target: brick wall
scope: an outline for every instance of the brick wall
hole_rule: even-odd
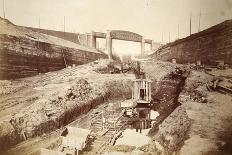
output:
[[[0,79],[7,79],[23,77],[35,75],[39,73],[44,73],[49,71],[53,71],[65,68],[65,64],[64,57],[68,65],[74,64],[78,65],[90,62],[100,58],[107,58],[107,55],[100,53],[87,51],[83,51],[75,49],[54,45],[43,42],[34,41],[23,37],[19,37],[6,35],[0,35]]]
[[[51,30],[43,29],[28,27],[25,28],[30,29],[36,32],[37,32],[53,36],[67,40],[75,43],[80,44],[79,37],[82,34],[76,33],[67,32],[59,31]]]
[[[199,60],[204,64],[213,64],[215,61],[220,60],[224,60],[225,63],[232,65],[232,20],[229,20],[224,22],[203,31],[199,33],[194,34],[190,36],[165,45],[158,50],[156,52],[153,56],[161,60],[167,61],[171,61],[171,59],[176,59],[178,64],[179,63],[189,63],[187,62],[193,63]]]

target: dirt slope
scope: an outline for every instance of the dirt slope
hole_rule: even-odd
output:
[[[94,107],[110,99],[119,98],[131,98],[131,86],[134,75],[108,74],[101,75],[94,70],[97,70],[106,67],[108,63],[108,60],[103,60],[72,68],[67,68],[60,71],[43,74],[29,78],[22,79],[15,81],[2,81],[2,88],[6,87],[8,90],[1,93],[0,107],[1,111],[0,112],[0,141],[1,147],[12,145],[24,140],[52,131],[65,125],[71,122],[78,116],[84,113],[86,113]]]

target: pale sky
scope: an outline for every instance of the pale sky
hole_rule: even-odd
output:
[[[169,31],[170,33],[170,41],[176,40],[178,35],[178,23],[179,25],[179,33],[180,39],[189,35],[189,25],[190,11],[192,15],[192,33],[196,33],[198,30],[198,25],[200,10],[201,12],[201,30],[202,30],[232,18],[232,0],[5,0],[5,10],[6,18],[18,25],[37,27],[39,26],[39,16],[40,18],[40,27],[46,29],[63,30],[63,21],[65,15],[66,22],[65,26],[67,31],[85,33],[85,32],[96,31],[104,32],[107,30],[128,30],[139,34],[149,39],[152,39],[157,42],[161,42],[163,33],[163,42],[169,42]],[[3,0],[1,0],[0,9],[1,7],[0,15],[3,16],[2,4]],[[131,42],[130,44],[134,46]]]

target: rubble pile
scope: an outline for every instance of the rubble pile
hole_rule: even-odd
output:
[[[207,81],[208,83],[213,77],[209,75],[204,73],[205,72],[200,72],[192,70],[188,76],[187,80],[186,78],[186,83],[182,92],[181,93],[179,100],[181,102],[185,100],[183,97],[187,97],[193,101],[200,102],[200,103],[204,103],[208,102],[207,99],[207,93],[205,93]]]
[[[207,94],[205,92],[201,91],[200,91],[197,89],[193,91],[190,95],[190,99],[193,101],[203,103],[207,103],[208,102],[207,98]]]

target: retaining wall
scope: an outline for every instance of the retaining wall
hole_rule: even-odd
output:
[[[157,49],[156,53],[152,56],[160,60],[169,61],[173,60],[171,59],[176,59],[178,64],[179,63],[194,63],[200,60],[203,64],[212,64],[216,62],[214,61],[220,60],[224,60],[224,62],[230,65],[232,65],[232,20],[229,20],[214,26],[210,28],[190,36],[165,45],[158,50]]]
[[[70,66],[74,64],[77,65],[84,64],[95,60],[101,58],[108,58],[104,53],[98,52],[84,51],[65,47],[51,44],[45,42],[41,42],[26,38],[7,35],[0,35],[0,79],[11,79],[35,75],[39,73],[43,73],[51,71],[59,70],[60,69],[65,68],[66,64]]]
[[[29,27],[25,27],[28,29],[30,29],[36,32],[37,32],[53,36],[67,40],[75,43],[80,44],[79,38],[80,34],[78,33],[65,32],[61,31],[50,30],[44,29],[35,28]]]

